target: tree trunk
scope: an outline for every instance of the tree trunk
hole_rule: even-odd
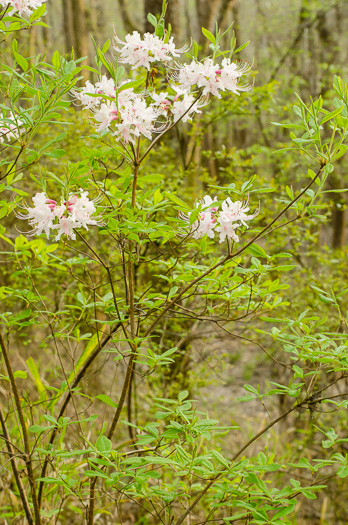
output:
[[[88,36],[86,22],[86,17],[85,0],[73,0],[72,3],[73,25],[75,40],[75,44],[76,58],[87,57],[88,55]],[[89,72],[83,69],[81,73],[86,81],[89,77]],[[85,64],[88,61],[84,61]]]
[[[126,0],[119,0],[119,7],[124,27],[127,33],[131,33],[136,30],[141,33],[141,29],[136,27],[129,13]],[[146,8],[145,6],[145,15],[147,18]]]
[[[73,23],[73,19],[72,0],[63,0],[63,14],[64,28],[65,42],[66,52],[69,53],[71,52],[72,48],[75,48],[74,29]]]
[[[182,36],[182,26],[183,26],[181,17],[182,9],[182,0],[169,0],[166,15],[166,24],[170,23],[172,29],[172,33],[174,37],[179,41]]]
[[[219,19],[219,11],[221,7],[221,0],[196,0],[197,4],[197,14],[200,27],[204,27],[210,31],[214,34],[215,32],[215,24]],[[202,33],[200,36],[200,43],[206,44],[206,39]]]
[[[152,33],[154,32],[154,28],[152,24],[151,25],[146,16],[150,13],[157,17],[157,15],[160,15],[162,11],[162,0],[145,0],[144,6],[145,12],[144,11],[145,21],[144,19],[145,32],[149,32]]]

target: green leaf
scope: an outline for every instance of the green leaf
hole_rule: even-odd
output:
[[[335,304],[335,301],[331,297],[323,295],[324,294],[319,294],[319,296],[318,297],[321,302],[327,304]]]
[[[23,70],[25,73],[28,69],[28,61],[21,55],[15,51],[13,51],[14,56],[16,61]]]
[[[219,463],[227,468],[231,467],[230,466],[229,462],[218,452],[216,450],[212,450],[212,454],[213,456],[218,462]]]
[[[249,45],[250,41],[250,40],[248,41],[236,49],[234,50],[234,54],[239,52],[241,51]]]
[[[66,156],[66,151],[63,149],[57,149],[50,152],[45,153],[45,155],[50,157],[53,158],[58,158],[56,159],[63,157],[65,154]]]
[[[334,118],[341,113],[345,106],[342,104],[343,105],[338,108],[337,108],[331,112],[322,119],[320,123],[321,125]]]
[[[29,432],[36,433],[40,433],[48,430],[54,428],[54,426],[52,425],[48,426],[32,425],[33,426],[29,427]]]
[[[341,479],[346,478],[348,475],[348,466],[343,466],[343,465],[338,469],[337,474]]]
[[[273,520],[278,519],[291,513],[292,512],[293,512],[295,505],[295,501],[293,504],[289,506],[284,508],[279,511],[273,516]]]
[[[252,245],[247,248],[248,253],[255,257],[262,257],[268,259],[269,257],[265,251],[262,247],[254,243]]]
[[[96,443],[96,447],[99,452],[102,453],[106,453],[111,451],[112,449],[112,443],[105,435],[101,435],[98,439]]]
[[[173,286],[170,290],[168,294],[168,297],[169,299],[175,295],[178,289],[178,287],[177,286]]]
[[[30,357],[26,362],[28,368],[37,388],[40,398],[46,391],[46,389],[41,380],[39,372],[35,362],[34,361],[32,357]]]
[[[96,399],[98,399],[110,406],[114,408],[115,408],[119,405],[113,401],[110,397],[104,394],[101,394],[96,396]]]
[[[96,332],[91,338],[85,348],[83,352],[78,360],[74,369],[69,376],[68,380],[69,384],[71,383],[82,367],[98,345],[99,344],[98,335]],[[101,331],[104,332],[107,330],[107,325],[104,325]]]
[[[105,43],[102,48],[102,53],[105,54],[108,50],[110,46],[111,42],[111,41],[109,38]]]
[[[119,87],[117,91],[118,93],[127,89],[136,88],[145,83],[145,79],[142,78],[140,79],[128,82]]]
[[[180,402],[181,402],[188,397],[189,393],[187,390],[183,390],[185,391],[180,392],[178,396],[179,403]]]
[[[57,50],[53,53],[52,60],[52,64],[56,70],[58,70],[60,66],[60,56],[58,50]]]
[[[149,13],[148,12],[147,19],[150,23],[152,25],[156,28],[157,24],[157,19],[153,14]]]
[[[213,34],[207,29],[203,27],[202,28],[202,32],[205,37],[211,42],[215,45],[216,44],[216,40]]]
[[[19,378],[26,379],[27,377],[27,373],[26,371],[18,370],[16,371],[15,371],[13,375],[14,375],[15,378]]]
[[[59,479],[51,477],[45,477],[43,478],[39,478],[36,480],[41,482],[53,484],[64,486],[66,486],[66,483],[63,481]]]
[[[175,195],[168,192],[165,192],[165,194],[170,201],[171,201],[180,207],[186,210],[191,210],[191,208],[183,201]]]

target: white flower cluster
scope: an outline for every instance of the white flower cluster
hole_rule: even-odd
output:
[[[98,132],[109,131],[119,140],[126,144],[135,142],[135,138],[143,136],[151,140],[153,133],[162,131],[180,119],[184,122],[191,120],[193,113],[200,113],[200,107],[207,105],[209,95],[221,98],[221,92],[229,91],[235,94],[250,89],[248,85],[240,86],[239,82],[242,76],[250,70],[250,65],[245,63],[234,63],[228,58],[223,58],[220,64],[216,64],[213,59],[207,58],[202,62],[193,61],[188,64],[175,64],[169,67],[177,71],[167,76],[168,87],[157,93],[150,81],[150,74],[147,75],[146,88],[137,94],[132,87],[126,88],[127,81],[116,87],[112,79],[108,79],[105,75],[94,85],[89,82],[80,90],[75,90],[75,96],[85,108],[93,112]],[[170,61],[180,56],[184,49],[177,49],[172,38],[162,38],[150,33],[145,33],[143,37],[135,31],[127,36],[123,42],[116,34],[114,38],[114,48],[119,54],[119,61],[132,66],[132,70],[143,67],[150,71],[154,63],[161,63],[167,67]]]
[[[18,139],[20,134],[22,130],[21,126],[23,125],[23,122],[16,117],[16,119],[11,111],[7,116],[0,116],[0,143],[4,143],[6,137],[9,143],[11,139]]]
[[[149,70],[150,70],[152,63],[157,61],[166,63],[172,59],[180,56],[184,49],[176,49],[172,36],[167,42],[155,35],[150,33],[145,33],[142,39],[140,34],[136,30],[131,34],[126,35],[124,43],[115,33],[114,38],[114,49],[121,54],[119,56],[119,61],[133,66],[132,70],[142,66]],[[121,49],[118,45],[122,46]]]
[[[163,125],[172,120],[175,122],[184,115],[183,121],[187,121],[194,112],[199,113],[199,109],[205,102],[195,102],[194,96],[176,88],[176,97],[171,96],[166,92],[157,93],[153,92],[147,94],[135,92],[133,88],[126,88],[127,82],[122,83],[117,89],[117,101],[114,81],[103,75],[102,79],[94,85],[87,81],[85,87],[80,91],[75,91],[75,95],[84,107],[93,111],[94,118],[97,123],[96,131],[101,132],[105,130],[111,131],[118,139],[125,143],[134,142],[134,138],[142,135],[151,140],[153,133],[163,129]],[[93,96],[99,94],[104,96]]]
[[[189,64],[186,64],[180,68],[179,72],[175,77],[183,89],[191,89],[195,84],[199,88],[203,88],[203,95],[212,95],[221,98],[221,91],[230,91],[239,96],[239,91],[245,91],[251,89],[250,85],[239,86],[239,81],[242,75],[246,73],[250,70],[251,66],[247,63],[240,62],[239,64],[232,62],[228,57],[222,60],[221,65],[215,64],[212,59],[207,58],[202,62],[197,62],[193,61]]]
[[[13,14],[17,12],[21,16],[25,15],[29,16],[44,3],[47,1],[45,0],[0,0],[0,9],[6,9],[9,5],[9,13]]]
[[[199,214],[198,218],[190,227],[189,231],[194,239],[199,239],[205,235],[210,238],[214,238],[215,232],[219,233],[219,242],[221,243],[226,239],[231,239],[236,242],[240,242],[235,230],[242,225],[248,227],[246,221],[251,221],[259,212],[259,208],[251,216],[245,213],[249,211],[248,202],[237,201],[233,202],[229,197],[222,202],[220,210],[216,196],[213,201],[210,196],[206,195],[196,206],[201,205],[202,209]],[[187,214],[180,214],[180,218],[189,224],[191,212]]]
[[[46,233],[47,238],[49,238],[50,230],[57,230],[56,240],[59,241],[62,235],[66,235],[68,239],[76,240],[75,228],[83,227],[88,231],[88,226],[101,224],[97,218],[91,218],[96,211],[95,203],[88,198],[88,192],[81,192],[81,196],[73,195],[69,196],[68,202],[62,201],[60,205],[54,200],[48,198],[45,192],[37,193],[32,199],[35,207],[23,206],[28,213],[27,214],[17,213],[17,217],[24,220],[28,220],[33,229],[30,233],[32,235],[41,235],[42,231]]]

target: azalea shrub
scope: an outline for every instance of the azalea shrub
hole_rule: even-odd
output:
[[[166,1],[161,16],[148,15],[154,33],[117,35],[101,46],[95,43],[95,62],[82,65],[83,59],[54,53],[51,59],[22,56],[18,32],[43,23],[45,12],[53,6],[38,0],[0,0],[0,37],[12,45],[13,63],[2,64],[0,83],[2,97],[0,108],[1,248],[4,276],[1,286],[0,342],[2,354],[0,422],[3,460],[1,514],[6,523],[47,524],[141,523],[158,524],[206,523],[295,524],[298,501],[316,499],[332,478],[344,481],[348,474],[348,463],[339,416],[347,407],[346,381],[348,369],[344,291],[330,293],[318,286],[313,288],[323,305],[332,307],[330,316],[316,315],[306,303],[301,312],[291,312],[288,291],[295,260],[286,249],[290,228],[310,228],[313,223],[325,220],[323,197],[336,160],[345,155],[348,124],[348,84],[337,75],[333,80],[334,98],[326,105],[321,97],[305,103],[299,95],[293,122],[277,124],[291,129],[289,150],[307,161],[306,171],[299,174],[301,182],[281,188],[267,186],[255,176],[223,186],[212,180],[203,194],[193,194],[161,167],[161,147],[173,148],[176,130],[187,131],[204,113],[213,99],[217,111],[224,98],[241,97],[254,86],[252,65],[237,59],[245,46],[236,47],[234,32],[227,50],[224,45],[231,28],[214,34],[203,28],[210,56],[204,56],[196,42],[178,49],[165,21]],[[201,326],[208,327],[210,339],[222,334],[234,341],[251,345],[280,371],[277,383],[271,375],[263,385],[247,383],[238,403],[261,406],[267,417],[254,429],[246,427],[244,419],[221,425],[212,410],[203,411],[199,372],[187,372],[192,329]],[[313,418],[322,412],[335,413],[310,424],[310,430],[323,437],[315,458],[292,442],[285,454],[269,445],[278,426],[304,413]],[[72,118],[81,122],[85,135],[81,136],[75,127],[68,132],[80,143],[79,160],[69,160],[62,146]],[[90,80],[82,84],[81,69],[90,73]],[[224,445],[231,436],[233,451]]]

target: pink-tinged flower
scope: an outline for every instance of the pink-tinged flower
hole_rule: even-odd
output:
[[[212,95],[221,98],[221,92],[226,91],[231,91],[236,94],[239,94],[239,91],[245,91],[252,88],[249,85],[239,86],[239,81],[242,75],[246,74],[250,69],[250,65],[246,63],[235,63],[228,59],[223,59],[221,65],[217,64],[211,58],[207,58],[202,62],[197,62],[193,61],[189,64],[182,65],[178,72],[172,79],[177,81],[182,89],[188,91],[195,85],[202,90],[202,95]]]
[[[96,111],[94,115],[94,119],[100,124],[96,129],[97,133],[109,128],[112,122],[117,119],[117,110],[116,103],[110,102],[101,104],[100,109]]]
[[[184,49],[176,49],[172,36],[167,42],[155,35],[150,33],[145,33],[142,38],[140,34],[136,31],[131,34],[126,35],[124,43],[115,33],[114,38],[114,48],[119,54],[119,61],[133,66],[132,69],[136,69],[142,66],[149,70],[150,70],[152,63],[160,61],[166,63],[174,58],[179,57],[180,53],[184,52]]]
[[[46,193],[37,193],[32,199],[34,204],[33,208],[26,206],[22,206],[28,213],[25,215],[21,213],[17,213],[17,217],[24,220],[28,220],[29,225],[33,227],[33,230],[28,235],[40,235],[44,231],[46,234],[47,238],[49,238],[50,229],[53,227],[53,222],[55,218],[54,207],[52,208],[53,201],[47,199]]]
[[[195,102],[195,97],[190,94],[184,93],[182,96],[177,94],[174,99],[173,104],[171,108],[171,112],[173,116],[174,123],[178,121],[182,116],[182,122],[186,122],[192,119],[192,113],[200,113],[202,112],[198,109],[208,103],[204,100],[199,100]]]
[[[23,130],[22,125],[23,127],[23,122],[16,116],[10,111],[8,115],[4,116],[0,116],[0,143],[4,142],[6,138],[9,143],[13,139],[18,139],[20,135]]]
[[[115,88],[115,83],[113,79],[112,78],[108,79],[105,74],[103,75],[100,81],[96,82],[95,87],[97,92],[112,98],[115,98],[116,89]]]
[[[72,219],[77,222],[87,230],[88,230],[88,225],[98,225],[98,221],[90,217],[97,211],[95,205],[93,201],[89,200],[88,195],[88,191],[82,192],[80,197],[75,196],[71,199],[69,199],[68,206],[68,210],[71,214]]]
[[[97,88],[91,82],[87,80],[84,87],[80,89],[76,89],[72,91],[76,99],[80,101],[82,105],[86,108],[92,108],[100,104],[102,98],[98,97],[90,96],[98,94]]]
[[[166,92],[162,92],[158,94],[154,92],[153,91],[150,95],[154,102],[150,104],[152,105],[150,106],[154,107],[158,116],[164,116],[166,117],[171,105],[171,101],[169,100],[168,99],[168,93]]]
[[[66,235],[67,239],[71,239],[74,240],[76,239],[76,235],[73,229],[80,225],[70,217],[63,216],[59,221],[59,223],[52,226],[52,230],[57,230],[57,234],[55,238],[56,241],[59,241],[62,235]]]
[[[198,219],[194,221],[190,228],[190,232],[194,239],[198,239],[206,235],[211,238],[214,238],[214,232],[216,225],[216,220],[215,215],[218,209],[214,203],[217,199],[216,196],[213,201],[210,196],[206,195],[201,201],[196,204],[196,208],[201,204],[202,210],[199,214]],[[180,218],[189,224],[190,224],[190,220],[191,212],[187,214],[180,214]]]
[[[9,13],[13,14],[17,12],[21,16],[25,15],[30,16],[32,12],[41,6],[47,0],[0,0],[0,8],[5,9],[10,4]]]
[[[238,201],[232,202],[230,198],[228,198],[221,204],[222,211],[220,211],[217,220],[218,224],[216,230],[220,235],[219,243],[223,242],[226,238],[234,240],[235,242],[239,242],[239,239],[235,232],[236,229],[242,225],[248,227],[246,221],[252,220],[259,212],[259,208],[254,214],[250,215],[245,214],[249,211],[248,202],[243,203],[242,201]]]
[[[187,223],[190,229],[185,231],[181,231],[181,234],[185,234],[190,233],[194,239],[198,239],[206,235],[211,238],[214,238],[215,232],[219,233],[219,243],[223,242],[227,238],[239,243],[239,239],[235,230],[242,225],[248,227],[247,222],[253,219],[259,212],[258,208],[253,215],[248,215],[245,213],[249,211],[248,202],[238,201],[234,202],[229,198],[222,202],[221,207],[216,202],[217,198],[212,199],[207,194],[196,206],[201,206],[201,210],[196,221],[190,226],[190,220],[191,212],[187,214],[180,213],[180,218]]]
[[[88,197],[88,192],[81,192],[81,196],[75,195],[69,196],[68,202],[62,202],[59,206],[55,200],[49,199],[45,193],[37,193],[32,199],[35,207],[23,206],[28,214],[17,213],[17,217],[23,220],[28,220],[33,229],[28,235],[40,235],[44,230],[48,239],[51,230],[57,230],[56,240],[60,240],[61,236],[65,234],[68,239],[77,239],[73,229],[83,227],[87,230],[89,225],[97,225],[101,223],[100,218],[92,215],[96,212],[95,201],[91,201]]]
[[[98,107],[103,101],[104,103],[108,100],[102,96],[106,96],[115,99],[116,97],[116,93],[115,84],[113,79],[108,79],[106,75],[103,75],[100,80],[93,84],[90,81],[86,81],[85,86],[81,88],[77,89],[73,89],[72,92],[76,99],[87,109],[92,109]],[[101,95],[100,97],[93,95]]]

